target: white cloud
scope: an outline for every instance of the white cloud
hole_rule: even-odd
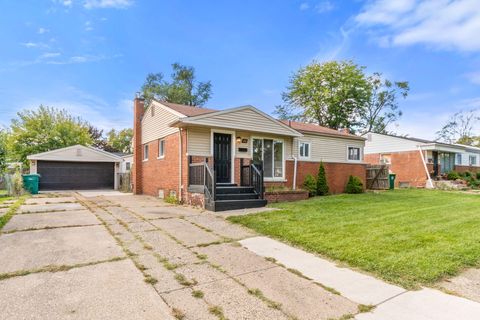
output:
[[[321,13],[327,12],[332,10],[336,7],[329,1],[322,1],[316,5],[315,6],[314,8],[316,12]]]
[[[303,4],[302,2],[299,8],[301,11],[304,11],[309,9],[310,7],[310,5],[308,3],[304,2]]]
[[[48,52],[43,54],[38,58],[41,59],[48,59],[57,57],[61,55],[61,53],[57,52]]]
[[[48,48],[50,47],[46,44],[39,42],[34,42],[28,41],[30,42],[20,43],[20,44],[25,47],[30,48]]]
[[[330,61],[337,59],[342,56],[348,48],[350,44],[350,39],[349,35],[350,31],[340,28],[340,34],[341,36],[340,41],[336,40],[330,40],[326,41],[325,48],[314,57],[314,59],[320,62]]]
[[[480,51],[480,6],[478,0],[438,0],[434,1],[424,0],[404,0],[400,1],[376,0],[367,4],[362,11],[354,18],[360,26],[373,28],[378,37],[384,44],[402,46],[418,44],[422,44],[442,49],[452,49],[469,52]]]
[[[85,24],[85,31],[93,31],[94,29],[92,25],[91,21],[86,21]]]
[[[131,5],[132,5],[133,1],[131,0],[85,0],[84,3],[83,7],[87,9],[102,8],[115,8],[120,9],[125,8]]]
[[[49,30],[45,28],[41,27],[40,27],[37,32],[39,34],[44,34],[48,32],[49,32]]]

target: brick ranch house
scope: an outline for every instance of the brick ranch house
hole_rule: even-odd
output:
[[[301,187],[307,174],[317,175],[320,160],[324,162],[331,193],[343,193],[349,175],[355,175],[365,181],[366,171],[363,159],[364,138],[312,124],[279,121],[251,106],[246,106],[222,110],[200,108],[164,102],[154,101],[145,109],[143,99],[135,98],[134,103],[134,164],[132,172],[133,190],[135,194],[145,194],[162,197],[173,196],[187,204],[197,205],[216,211],[238,208],[262,206],[267,202],[263,199],[264,190],[270,186]]]
[[[409,137],[405,137],[374,133],[368,133],[364,135],[367,139],[365,143],[365,162],[372,164],[388,164],[392,173],[396,173],[396,186],[402,186],[423,187],[427,186],[429,178],[435,178],[452,171],[463,172],[468,171],[475,172],[480,171],[480,148],[465,145],[441,143],[434,141]]]

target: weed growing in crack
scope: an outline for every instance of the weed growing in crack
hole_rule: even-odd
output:
[[[198,290],[194,290],[193,292],[192,290],[192,296],[196,298],[200,298],[199,299],[204,297],[204,293],[202,291]]]
[[[219,319],[220,320],[226,320],[226,318],[223,312],[223,309],[219,306],[212,306],[209,308],[209,312],[214,315],[218,317]]]

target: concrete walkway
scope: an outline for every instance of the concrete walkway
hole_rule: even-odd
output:
[[[266,237],[255,237],[239,241],[242,245],[253,252],[262,256],[272,258],[289,268],[294,268],[309,278],[339,291],[341,295],[361,304],[377,306],[372,312],[358,314],[355,318],[359,320],[401,320],[405,319],[414,320],[449,320],[453,319],[472,320],[480,319],[480,303],[444,293],[440,291],[426,288],[418,291],[408,291],[402,288],[386,283],[371,276],[345,268],[339,267],[331,262],[306,252]]]

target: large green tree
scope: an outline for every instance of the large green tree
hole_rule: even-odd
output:
[[[193,106],[203,106],[210,98],[212,94],[212,86],[210,81],[200,82],[196,80],[195,69],[190,66],[185,66],[175,62],[172,66],[173,71],[171,75],[170,79],[165,79],[163,73],[152,73],[148,74],[144,83],[141,89],[142,95],[145,99],[145,105],[148,106],[153,99],[161,100],[169,102],[183,104]]]
[[[110,130],[107,134],[107,142],[108,146],[115,150],[119,152],[128,153],[132,153],[132,145],[133,131],[130,127],[126,129],[118,130],[118,131],[114,129]]]
[[[374,73],[372,76],[368,77],[371,93],[364,107],[360,109],[359,120],[359,130],[364,133],[366,132],[387,133],[387,126],[400,118],[402,113],[399,107],[399,97],[406,98],[409,90],[409,84],[405,81],[401,81],[393,82],[387,79],[384,79],[380,73]]]
[[[0,176],[5,172],[7,160],[7,142],[8,134],[6,130],[2,129],[0,129]]]
[[[12,120],[8,140],[8,150],[15,159],[26,163],[26,158],[28,155],[47,151],[77,144],[85,145],[89,145],[93,142],[88,129],[88,124],[79,118],[71,116],[66,110],[58,109],[41,105],[36,110],[26,110],[17,113],[17,118]]]
[[[277,107],[276,114],[282,118],[292,118],[314,123],[335,129],[346,128],[353,130],[358,126],[358,121],[361,111],[370,99],[371,89],[370,84],[364,73],[364,67],[359,66],[351,61],[332,61],[321,63],[315,61],[296,72],[291,78],[287,91],[283,93],[283,99],[286,105]]]

